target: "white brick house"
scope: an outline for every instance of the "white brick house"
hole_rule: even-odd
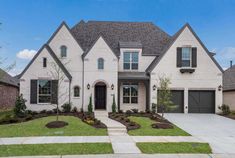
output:
[[[171,112],[198,113],[214,113],[219,111],[218,108],[222,103],[222,70],[213,57],[214,54],[209,52],[189,25],[185,24],[175,35],[171,36],[166,33],[152,23],[144,22],[124,22],[82,21],[70,28],[63,22],[48,41],[38,52],[22,73],[20,75],[20,91],[26,100],[27,107],[33,110],[52,109],[57,101],[56,96],[60,96],[58,101],[59,105],[70,101],[74,107],[86,109],[89,102],[89,97],[92,96],[93,105],[95,110],[104,110],[111,111],[111,107],[114,95],[118,108],[123,110],[134,109],[138,109],[142,111],[150,109],[153,103],[157,103],[158,77],[163,75],[171,78],[172,100],[179,107]],[[64,76],[63,80],[59,86],[59,92],[56,91],[58,84],[57,79],[52,75],[54,70],[51,63],[54,63],[61,69]]]

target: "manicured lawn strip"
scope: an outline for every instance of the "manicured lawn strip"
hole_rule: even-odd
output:
[[[211,149],[208,143],[202,143],[184,142],[181,142],[177,143],[137,143],[137,145],[142,152],[145,153],[149,154],[160,153],[202,153],[207,154],[212,153]]]
[[[62,128],[52,129],[48,129],[48,128],[44,126],[49,122],[54,121],[56,120],[56,116],[51,116],[47,117],[41,118],[26,122],[18,123],[14,124],[0,125],[0,137],[13,137],[34,136],[98,136],[107,135],[107,130],[105,129],[97,129],[88,125],[80,120],[79,118],[72,116],[59,116],[59,120],[64,121],[69,123],[69,125]]]
[[[138,136],[190,136],[190,134],[189,134],[183,130],[178,127],[174,125],[174,128],[172,129],[160,129],[152,128],[151,125],[152,124],[156,122],[152,120],[147,117],[140,117],[130,116],[129,119],[134,122],[138,123],[141,127],[138,129],[133,130],[129,130],[128,133],[129,135]]]
[[[112,147],[110,143],[77,143],[75,144],[37,144],[17,145],[0,145],[0,156],[23,156],[42,155],[66,155],[85,154],[104,154],[113,153]]]
[[[0,111],[0,121],[2,119],[7,115],[13,115],[13,110],[8,110],[6,111]]]

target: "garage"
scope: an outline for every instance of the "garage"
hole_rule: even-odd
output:
[[[182,90],[171,90],[171,100],[175,106],[171,109],[170,109],[166,112],[171,113],[183,113],[184,111],[184,91]],[[161,112],[161,110],[162,109],[158,108],[158,112]]]
[[[203,90],[205,91],[194,90],[190,90],[188,96],[188,112],[191,113],[215,113],[215,91]]]

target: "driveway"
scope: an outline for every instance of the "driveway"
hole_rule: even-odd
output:
[[[209,143],[212,148],[214,154],[215,153],[235,153],[235,120],[234,120],[227,118],[214,114],[165,114],[165,117],[170,121],[179,127],[191,134],[191,135]]]

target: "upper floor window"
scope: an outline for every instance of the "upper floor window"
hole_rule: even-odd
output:
[[[139,59],[138,54],[138,52],[124,52],[123,57],[124,55],[123,66],[124,70],[138,70],[138,57]]]
[[[75,86],[74,89],[74,97],[80,97],[80,88],[77,86]]]
[[[52,89],[51,87],[52,83],[51,85],[51,80],[38,80],[38,103],[51,103],[51,89]]]
[[[43,60],[43,66],[44,68],[47,67],[47,58],[44,57]]]
[[[67,47],[63,45],[60,47],[61,51],[61,57],[67,57]]]
[[[181,59],[182,63],[182,67],[190,67],[191,65],[191,47],[183,47],[182,50],[182,61]]]
[[[103,58],[99,58],[98,61],[98,69],[104,69],[104,59]]]

